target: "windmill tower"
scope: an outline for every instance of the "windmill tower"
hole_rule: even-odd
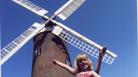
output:
[[[9,44],[2,49],[1,50],[1,59],[0,64],[2,64],[6,61],[16,52],[27,42],[33,37],[34,37],[35,35],[36,39],[34,38],[35,43],[37,42],[37,38],[39,38],[39,35],[43,35],[43,33],[42,29],[49,30],[49,27],[46,25],[49,24],[55,25],[50,28],[52,28],[50,34],[49,32],[49,36],[53,34],[57,36],[55,37],[58,37],[68,43],[69,43],[77,48],[90,55],[91,55],[96,58],[98,57],[98,49],[102,49],[102,46],[101,46],[85,37],[71,29],[59,22],[53,19],[55,16],[60,18],[64,20],[72,14],[85,0],[70,0],[59,9],[55,12],[53,16],[49,18],[50,17],[46,16],[47,12],[48,11],[38,6],[27,0],[11,0],[22,6],[33,12],[42,17],[47,20],[44,20],[46,21],[40,23],[36,22],[18,37]],[[111,51],[107,50],[103,59],[103,61],[109,64],[113,64],[112,63],[116,57],[117,56],[113,53]],[[42,55],[43,51],[43,49],[41,49],[41,45],[42,47],[44,43],[42,45],[40,42],[40,45],[35,46],[37,47],[34,47],[34,51],[36,50],[35,48],[38,48],[38,51],[36,51],[38,57],[40,57]],[[47,37],[48,34],[46,34],[45,38],[46,37]],[[41,51],[39,51],[39,49],[40,47]],[[36,61],[36,59],[33,60]],[[42,34],[41,32],[42,30]],[[38,35],[36,35],[37,33]]]
[[[54,65],[51,61],[57,59],[64,63],[71,65],[71,63],[68,53],[67,47],[65,42],[58,37],[51,33],[51,29],[50,31],[45,31],[40,33],[34,37],[34,51],[33,56],[34,54],[33,58],[32,71],[32,77],[53,77],[57,76],[60,77],[64,77],[68,76],[73,77],[69,72],[59,67]],[[51,25],[50,27],[54,26],[53,25],[52,23],[50,24],[48,24],[48,26]]]

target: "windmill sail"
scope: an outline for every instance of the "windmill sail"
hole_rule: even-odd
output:
[[[82,51],[96,58],[98,58],[99,53],[99,49],[102,49],[103,47],[92,41],[76,32],[64,25],[58,22],[54,21],[53,22],[57,24],[57,25],[52,32],[53,33],[58,36],[65,41],[69,43]],[[107,50],[104,56],[103,57],[103,61],[108,64],[112,64],[112,63],[117,56],[117,55],[108,50]]]
[[[53,28],[52,33],[60,37],[60,38],[74,46],[88,54],[94,56],[96,58],[98,58],[99,53],[99,49],[102,49],[103,47],[92,41],[78,33],[64,25],[54,20],[50,19],[45,14],[49,13],[48,12],[48,11],[38,6],[27,0],[11,0],[14,2],[24,7],[40,16],[44,17],[45,18],[49,20],[44,23],[45,24],[35,23],[30,27],[23,33],[9,44],[2,49],[0,51],[0,65],[1,65],[6,61],[15,53],[27,42],[44,28],[46,24],[50,21],[57,25],[58,26],[54,26],[54,30]],[[86,1],[84,0],[70,0],[59,9],[54,13],[63,20],[65,20],[67,18],[76,10]],[[103,58],[103,61],[109,64],[113,64],[112,63],[117,56],[117,55],[108,50],[106,50],[106,52]]]
[[[69,0],[68,2],[64,4],[61,8],[56,11],[55,14],[56,15],[63,20],[67,19],[70,15],[78,9],[85,1],[86,0]]]
[[[1,65],[6,61],[15,53],[26,43],[33,37],[36,35],[34,34],[37,34],[45,25],[39,23],[35,23],[31,26],[24,32],[14,40],[6,46],[0,50],[0,54],[1,52],[0,56],[1,60],[0,61],[0,65]]]
[[[48,17],[44,15],[47,14],[49,12],[43,8],[40,7],[31,2],[27,0],[11,0],[14,2],[18,4],[31,11],[38,15],[44,17]]]

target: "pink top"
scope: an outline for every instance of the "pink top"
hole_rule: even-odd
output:
[[[85,72],[81,72],[76,74],[76,77],[100,77],[98,74],[93,71],[87,71]]]

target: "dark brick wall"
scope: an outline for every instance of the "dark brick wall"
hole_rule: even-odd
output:
[[[32,71],[32,77],[73,77],[72,74],[69,73],[69,72],[62,68],[58,66],[53,64],[52,61],[52,60],[56,60],[55,59],[60,61],[64,63],[65,63],[66,59],[69,59],[70,62],[70,59],[68,55],[68,51],[67,48],[66,43],[61,40],[61,39],[54,35],[50,32],[44,32],[42,33],[41,33],[34,37],[34,49],[33,53],[34,57],[33,55]],[[37,53],[36,51],[37,49]]]

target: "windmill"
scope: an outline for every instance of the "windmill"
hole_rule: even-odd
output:
[[[33,37],[37,34],[43,29],[47,29],[49,28],[45,25],[48,24],[50,22],[54,24],[53,28],[52,29],[52,33],[59,37],[65,41],[69,43],[77,48],[90,55],[91,55],[96,58],[98,57],[98,49],[100,49],[103,47],[85,37],[80,34],[69,28],[63,24],[59,22],[54,20],[53,18],[58,17],[64,20],[72,14],[85,0],[70,0],[65,4],[58,10],[56,11],[52,17],[49,17],[45,15],[48,11],[38,6],[27,0],[11,0],[22,6],[33,12],[42,17],[45,19],[46,19],[46,21],[39,23],[36,22],[18,37],[9,44],[3,48],[2,48],[0,52],[1,52],[1,59],[0,63],[1,65],[6,61],[15,53],[27,42]],[[116,55],[108,50],[107,50],[104,57],[103,56],[103,61],[109,64],[113,64],[112,63],[116,57]]]

